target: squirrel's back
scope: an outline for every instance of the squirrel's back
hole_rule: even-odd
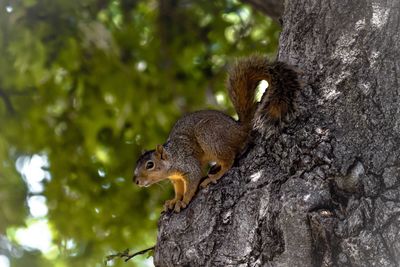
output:
[[[200,130],[198,128],[203,125],[205,121],[216,123],[221,122],[221,124],[234,126],[238,123],[231,117],[224,113],[220,111],[214,110],[201,110],[186,114],[177,120],[170,132],[169,137],[173,136],[179,133],[184,133],[186,134],[190,132],[196,132],[196,130]],[[206,128],[201,130],[207,130]]]
[[[244,130],[240,123],[221,111],[213,110],[202,110],[186,114],[175,123],[169,135],[167,142],[167,146],[173,147],[176,143],[180,143],[189,141],[194,142],[200,146],[205,152],[218,153],[231,147],[237,154],[246,141],[248,132]],[[173,144],[168,144],[172,142]]]

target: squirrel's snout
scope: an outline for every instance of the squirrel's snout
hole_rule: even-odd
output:
[[[139,180],[137,175],[136,174],[136,173],[133,175],[132,182],[138,185],[139,184]]]
[[[139,180],[138,173],[137,169],[135,169],[132,180],[135,184],[139,185]]]
[[[152,182],[142,177],[140,180],[140,177],[137,177],[134,182],[140,187],[147,187],[151,185],[152,183]]]
[[[146,184],[146,181],[145,181],[138,176],[134,176],[133,181],[134,183],[140,187],[146,186],[147,182]]]

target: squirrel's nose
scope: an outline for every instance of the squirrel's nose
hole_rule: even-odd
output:
[[[134,183],[139,184],[138,177],[138,171],[139,170],[135,169],[132,180]]]

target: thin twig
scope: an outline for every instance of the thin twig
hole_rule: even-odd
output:
[[[125,262],[129,261],[129,260],[138,255],[144,254],[145,253],[151,250],[154,250],[155,246],[151,246],[153,247],[148,248],[130,255],[129,253],[129,249],[126,249],[126,250],[122,252],[118,252],[118,253],[107,256],[106,259],[105,263],[106,265],[108,261],[112,260],[117,257],[124,259]]]
[[[125,260],[125,262],[126,262],[132,258],[138,255],[139,255],[143,254],[151,250],[154,250],[155,248],[155,246],[148,248],[144,250],[140,251],[128,256]]]
[[[0,97],[2,98],[8,112],[8,113],[12,115],[15,114],[15,110],[8,95],[2,90],[0,88]]]

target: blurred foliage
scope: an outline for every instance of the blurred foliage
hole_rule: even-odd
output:
[[[165,142],[169,130],[176,119],[184,113],[203,108],[215,108],[233,112],[226,100],[224,81],[227,64],[236,57],[257,51],[273,57],[276,49],[279,27],[269,19],[236,0],[175,0],[144,1],[134,0],[21,0],[9,1],[1,0],[0,5],[0,187],[0,254],[9,257],[12,266],[102,266],[106,255],[129,248],[139,250],[154,245],[156,238],[156,224],[164,201],[171,196],[171,187],[165,183],[141,190],[132,184],[131,179],[135,161],[143,148],[152,149],[156,144]],[[54,248],[45,253],[19,244],[17,234],[20,227],[29,226],[32,220],[47,220],[53,237]],[[40,156],[44,162],[41,177],[36,177],[41,187],[33,189],[28,176],[35,176],[27,166],[34,158]],[[32,196],[44,196],[48,211],[38,216],[33,213],[28,203]],[[116,266],[141,265],[143,257],[130,263],[116,260],[112,264]]]

